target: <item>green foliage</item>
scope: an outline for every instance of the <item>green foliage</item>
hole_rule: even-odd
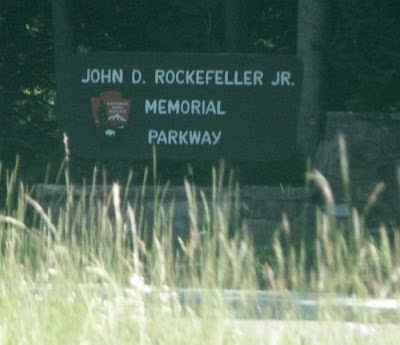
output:
[[[296,54],[297,30],[297,0],[261,0],[257,1],[249,1],[247,5],[248,7],[248,39],[249,51],[263,53]]]
[[[189,2],[176,0],[162,1],[124,1],[112,2],[78,1],[72,0],[70,5],[78,49],[86,50],[135,51],[204,51],[221,50],[222,31],[221,0],[202,1],[193,1]]]
[[[2,9],[0,13],[0,76],[0,157],[6,166],[11,166],[17,153],[23,157],[24,165],[23,172],[32,177],[39,174],[43,176],[48,162],[57,157],[57,125],[54,112],[54,67],[52,33],[51,6],[47,1],[31,2],[24,2],[23,8],[21,0],[12,6]]]
[[[400,3],[396,0],[368,0],[364,2],[343,0],[336,3],[333,27],[333,34],[328,46],[327,56],[331,71],[328,77],[328,82],[330,91],[326,96],[329,107],[333,110],[368,111],[384,111],[393,112],[400,110],[400,100],[398,91],[400,87],[400,71],[399,67],[400,53],[400,27],[398,23],[398,14],[400,10]]]

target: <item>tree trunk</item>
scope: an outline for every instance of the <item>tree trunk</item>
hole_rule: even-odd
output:
[[[52,9],[54,32],[54,43],[55,65],[56,87],[56,110],[59,127],[61,134],[66,128],[66,123],[68,118],[67,109],[69,101],[69,98],[66,79],[67,79],[67,72],[66,68],[68,57],[74,54],[72,28],[70,24],[68,11],[67,0],[53,0]]]
[[[298,127],[297,144],[299,151],[308,156],[313,156],[320,138],[324,113],[322,95],[324,65],[323,46],[326,41],[327,9],[327,0],[299,0],[298,7],[298,29],[297,54],[304,64],[304,70]]]
[[[239,52],[243,51],[244,47],[245,37],[247,24],[246,21],[246,6],[244,0],[225,0],[225,37],[226,47],[227,51],[232,52]]]

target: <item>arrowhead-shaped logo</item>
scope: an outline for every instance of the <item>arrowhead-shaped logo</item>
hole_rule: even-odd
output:
[[[122,98],[122,92],[116,91],[109,91],[100,93],[100,97],[93,97],[91,100],[92,113],[95,124],[103,133],[108,138],[115,138],[119,131],[123,130],[129,118],[131,107],[131,100]]]

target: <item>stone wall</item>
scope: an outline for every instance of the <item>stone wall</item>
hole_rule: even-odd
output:
[[[164,211],[173,210],[173,227],[175,235],[184,238],[188,236],[191,224],[189,204],[193,204],[194,199],[197,212],[197,219],[200,225],[204,222],[205,199],[209,209],[213,212],[217,208],[228,218],[240,220],[239,226],[246,227],[252,234],[256,241],[269,242],[275,232],[280,226],[282,219],[282,214],[286,215],[289,221],[296,219],[301,213],[308,195],[303,187],[288,188],[261,186],[244,186],[237,193],[224,188],[217,191],[210,187],[199,187],[192,190],[174,186],[164,190],[147,187],[144,194],[142,187],[133,187],[126,190],[121,188],[121,200],[126,200],[138,210],[142,204],[146,220],[150,229],[154,210],[159,209],[160,201]],[[61,207],[65,207],[67,201],[65,185],[56,185],[43,184],[36,186],[35,197],[46,210],[51,205],[53,214]],[[111,212],[112,208],[110,197],[112,192],[111,187],[87,187],[75,186],[70,198],[75,200],[69,204],[73,204],[83,197],[88,201],[100,206],[109,201]]]
[[[362,213],[373,196],[377,200],[372,205],[367,217],[368,227],[376,227],[383,223],[388,224],[399,221],[399,190],[397,176],[397,166],[400,160],[400,114],[378,113],[364,113],[332,112],[327,114],[326,121],[325,139],[320,143],[314,162],[314,167],[320,171],[329,181],[337,203],[342,203],[351,198],[351,203]],[[348,171],[350,178],[350,195],[345,195],[341,159],[340,136],[344,139],[346,149],[345,157],[349,167]]]

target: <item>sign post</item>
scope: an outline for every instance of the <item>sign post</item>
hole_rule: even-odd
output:
[[[296,130],[302,78],[302,64],[295,56],[233,54],[134,53],[95,53],[76,55],[70,58],[67,70],[67,80],[69,95],[67,132],[70,140],[72,155],[96,159],[115,159],[146,160],[151,158],[155,146],[159,159],[174,160],[213,160],[224,159],[232,161],[264,161],[286,159],[294,155],[296,143]]]

